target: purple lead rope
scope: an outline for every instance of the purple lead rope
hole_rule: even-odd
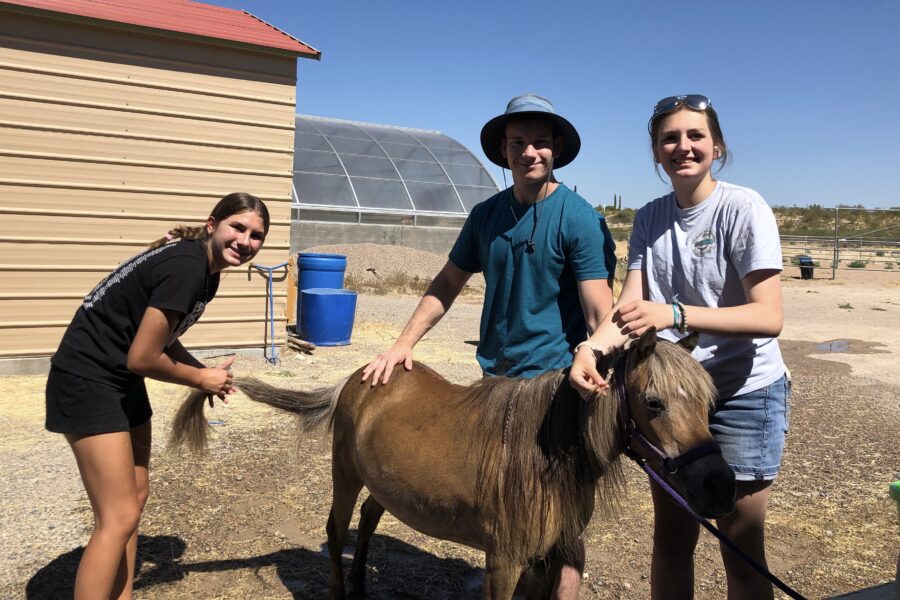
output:
[[[787,585],[742,550],[707,520],[694,511],[683,497],[673,488],[641,458],[635,453],[629,450],[629,439],[634,439],[659,459],[663,465],[670,459],[637,429],[630,417],[625,383],[626,355],[622,354],[617,360],[614,366],[614,375],[619,398],[621,416],[625,423],[624,427],[626,439],[625,446],[625,454],[634,461],[680,506],[699,523],[730,549],[791,598],[799,600],[807,599]],[[676,466],[682,462],[689,462],[710,453],[712,449],[708,446],[703,448],[688,459],[684,460],[691,452],[673,459]],[[717,445],[715,451],[719,451]]]
[[[807,599],[786,584],[742,550],[731,540],[723,534],[707,520],[702,517],[691,508],[683,497],[674,489],[658,474],[642,460],[632,457],[645,472],[682,508],[730,549],[748,563],[757,571],[790,597],[796,600],[805,600]]]

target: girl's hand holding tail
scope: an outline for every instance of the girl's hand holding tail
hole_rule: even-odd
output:
[[[233,375],[230,369],[235,359],[232,355],[216,367],[212,368],[202,368],[200,374],[200,384],[198,387],[209,395],[210,406],[213,407],[213,396],[216,396],[227,403],[226,396],[237,391],[233,384]]]

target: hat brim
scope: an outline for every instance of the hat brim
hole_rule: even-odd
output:
[[[549,119],[554,125],[554,130],[557,137],[562,137],[564,141],[564,146],[560,155],[554,159],[553,165],[554,169],[564,167],[573,161],[579,152],[581,144],[580,137],[573,125],[566,119],[556,114],[540,111],[524,111],[499,115],[487,122],[482,129],[480,139],[484,154],[492,163],[503,168],[508,168],[508,161],[503,157],[501,149],[501,141],[505,136],[505,126],[511,120],[529,116]]]

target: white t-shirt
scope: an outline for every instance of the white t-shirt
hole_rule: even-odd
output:
[[[628,270],[643,268],[650,301],[669,303],[675,298],[687,305],[714,307],[738,306],[747,302],[741,280],[755,270],[783,270],[779,235],[773,212],[760,195],[753,190],[719,181],[711,194],[697,206],[683,210],[678,206],[674,192],[650,202],[637,212],[629,245]],[[752,338],[702,334],[693,354],[711,374],[721,399],[758,390],[779,379],[786,372],[776,338]],[[659,334],[674,341],[680,337],[676,329],[666,329]]]

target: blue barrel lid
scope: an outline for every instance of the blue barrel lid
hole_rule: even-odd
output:
[[[302,294],[327,295],[356,295],[356,292],[349,290],[345,289],[329,288],[309,288],[301,291]]]
[[[345,260],[347,256],[340,254],[318,253],[307,253],[301,252],[299,255],[300,259],[309,258],[339,259]]]
[[[307,253],[300,253],[298,263],[301,269],[305,269],[331,271],[343,271],[346,267],[346,256],[337,254]]]

